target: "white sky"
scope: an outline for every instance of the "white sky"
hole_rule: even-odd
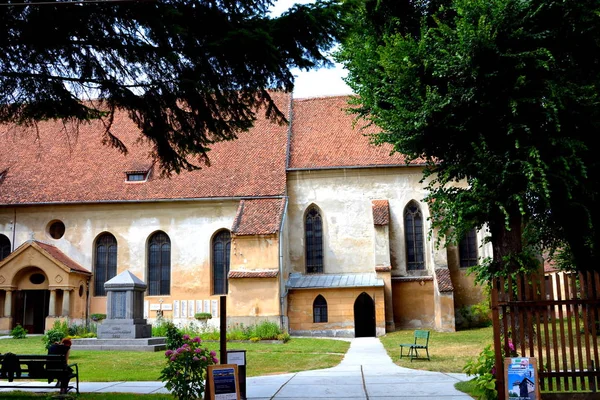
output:
[[[340,64],[336,64],[333,68],[323,68],[307,71],[293,70],[296,76],[294,94],[294,98],[302,98],[335,95],[348,94],[352,93],[351,89],[345,83],[342,78],[346,76],[347,72]],[[272,15],[278,15],[290,8],[293,4],[298,3],[304,4],[314,2],[314,0],[276,0],[272,10]]]

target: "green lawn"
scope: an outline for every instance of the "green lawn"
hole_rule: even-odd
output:
[[[228,350],[246,350],[247,369],[246,373],[248,377],[333,367],[339,364],[349,347],[349,342],[330,339],[294,338],[285,344],[248,343],[228,342]],[[417,369],[445,372],[462,372],[462,368],[468,360],[477,356],[484,346],[492,342],[492,328],[484,328],[452,333],[431,332],[429,345],[430,349],[431,361],[416,360],[411,363],[407,358],[399,359],[399,344],[413,342],[413,330],[399,331],[387,334],[380,339],[393,361],[400,366]],[[157,380],[165,363],[164,352],[85,351],[73,349],[69,360],[78,363],[81,381],[132,381]],[[35,354],[46,353],[40,337],[29,337],[21,340],[11,339],[0,340],[0,353],[11,352],[21,354]],[[161,400],[172,400],[171,395],[97,394],[82,393],[77,399],[82,400],[134,400],[138,399]],[[1,393],[6,400],[27,399],[43,399],[49,396],[19,392]],[[219,353],[219,342],[205,342],[207,347]],[[466,385],[465,389],[469,390],[470,385]]]
[[[488,344],[493,344],[493,332],[491,327],[445,333],[432,331],[431,330],[429,342],[429,350],[431,361],[423,360],[415,360],[411,362],[410,359],[405,357],[400,360],[400,343],[412,343],[414,330],[408,330],[398,331],[387,334],[380,339],[395,364],[404,367],[416,369],[443,372],[461,372],[464,365],[471,359],[477,357],[483,348]]]
[[[248,377],[315,369],[328,368],[339,364],[349,347],[349,342],[329,339],[295,338],[284,344],[248,343],[228,343],[228,350],[246,350],[246,356],[247,366],[246,373]],[[158,381],[160,373],[165,364],[164,352],[87,351],[72,348],[69,361],[78,364],[81,381]],[[40,337],[30,337],[23,339],[0,339],[0,353],[12,352],[18,354],[42,354],[46,352]],[[205,342],[206,347],[219,353],[219,342]]]

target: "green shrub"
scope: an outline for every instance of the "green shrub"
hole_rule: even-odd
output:
[[[492,322],[490,315],[492,314],[487,300],[482,302],[474,305],[462,307],[458,310],[458,313],[461,318],[457,326],[461,329],[479,328],[491,326]]]
[[[106,319],[107,316],[108,315],[99,313],[95,313],[90,315],[91,320],[97,322],[97,321],[101,321],[105,319]]]
[[[264,321],[253,327],[252,331],[250,336],[257,337],[263,340],[273,340],[277,339],[277,336],[282,333],[279,327],[276,323],[268,321]]]
[[[475,385],[480,391],[481,395],[478,399],[485,400],[496,400],[498,394],[496,388],[495,355],[494,351],[489,344],[481,352],[477,359],[468,362],[463,369],[463,372],[470,376],[475,375],[474,381]]]
[[[161,373],[160,379],[165,382],[165,386],[178,400],[199,399],[203,398],[207,371],[208,366],[219,363],[215,352],[201,346],[201,341],[199,337],[191,338],[187,335],[181,336],[181,345],[175,348],[166,351],[167,364]]]
[[[66,337],[66,336],[62,330],[56,329],[52,329],[47,331],[43,337],[42,338],[42,342],[43,342],[46,349],[47,351],[52,344],[60,342],[62,339]]]
[[[183,334],[172,321],[166,321],[166,345],[167,349],[171,350],[175,350],[181,347],[184,343],[183,338]]]
[[[212,317],[211,313],[207,313],[203,312],[202,313],[198,313],[194,314],[194,318],[198,320],[207,320],[212,318]]]
[[[15,328],[10,332],[11,336],[15,339],[22,339],[26,338],[27,332],[20,324],[17,324]]]
[[[53,324],[52,330],[57,330],[62,332],[63,333],[63,337],[65,337],[69,335],[69,324],[67,320],[55,320]]]
[[[286,332],[287,333],[282,333],[277,336],[277,339],[283,341],[283,343],[287,343],[291,338],[290,334]]]

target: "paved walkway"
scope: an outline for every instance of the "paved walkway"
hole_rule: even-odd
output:
[[[247,378],[247,400],[281,400],[310,399],[343,400],[343,399],[386,400],[399,399],[404,400],[433,398],[447,400],[471,400],[473,398],[453,388],[456,382],[470,379],[464,374],[444,373],[414,370],[394,365],[378,338],[357,338],[351,340],[351,347],[340,364],[332,368],[287,374]],[[80,392],[113,392],[150,393],[168,393],[161,382],[81,382]],[[48,386],[40,382],[40,388],[34,391],[44,391]]]

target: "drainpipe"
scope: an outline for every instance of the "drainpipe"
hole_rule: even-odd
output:
[[[285,291],[285,286],[283,274],[283,266],[284,262],[283,257],[283,245],[284,233],[283,231],[285,224],[287,212],[288,201],[288,197],[286,195],[283,211],[282,218],[279,231],[279,265],[280,287],[280,326],[283,331],[284,325],[284,300],[288,293]]]
[[[15,248],[16,229],[16,228],[17,208],[15,206],[14,213],[13,224],[12,247],[11,252],[14,252]]]

